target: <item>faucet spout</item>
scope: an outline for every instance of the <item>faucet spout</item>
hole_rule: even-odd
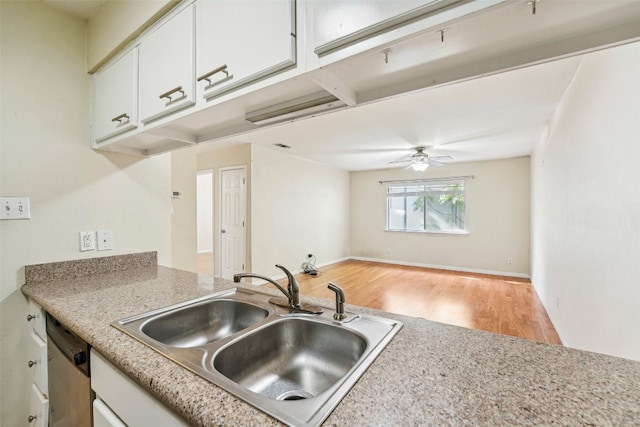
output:
[[[262,275],[251,273],[238,273],[233,276],[233,281],[238,284],[242,278],[255,278],[263,280],[275,286],[286,296],[286,300],[279,298],[272,298],[270,302],[280,306],[287,307],[302,312],[314,314],[319,314],[323,311],[321,307],[307,304],[301,305],[299,293],[300,295],[299,285],[293,274],[282,265],[276,264],[275,266],[284,272],[288,281],[287,290],[284,289],[279,283],[272,279]]]
[[[263,280],[269,282],[275,286],[286,296],[288,300],[291,300],[291,296],[289,292],[283,288],[280,284],[268,277],[262,275],[251,273],[239,273],[234,275],[233,280],[235,283],[239,283],[242,278],[255,278]]]

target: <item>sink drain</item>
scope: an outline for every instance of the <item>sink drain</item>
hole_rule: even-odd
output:
[[[280,400],[291,401],[296,400],[301,400],[314,397],[313,395],[303,390],[292,390],[284,393],[280,395],[275,399]]]

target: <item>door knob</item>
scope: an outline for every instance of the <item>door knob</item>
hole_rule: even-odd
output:
[[[224,234],[226,233],[226,230],[225,229],[221,229],[221,233]]]

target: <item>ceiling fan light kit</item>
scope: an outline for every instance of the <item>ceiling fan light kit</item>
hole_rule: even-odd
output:
[[[417,172],[424,172],[428,168],[429,164],[424,162],[414,162],[409,165],[409,167],[413,170]]]

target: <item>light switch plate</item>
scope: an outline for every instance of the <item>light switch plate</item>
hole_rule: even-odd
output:
[[[111,250],[113,249],[113,245],[112,232],[111,230],[97,230],[97,247],[98,251]]]
[[[0,208],[1,210],[0,219],[4,220],[23,219],[30,219],[30,201],[29,197],[0,197]]]

